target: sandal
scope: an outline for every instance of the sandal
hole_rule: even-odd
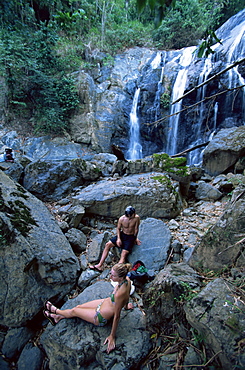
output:
[[[52,303],[47,300],[46,300],[44,304],[44,306],[45,310],[50,311],[48,312],[52,313],[56,314],[57,309]],[[51,310],[52,307],[54,307],[54,311]]]
[[[89,266],[89,269],[96,271],[100,273],[101,273],[104,271],[100,269],[95,266]]]
[[[54,319],[51,315],[49,311],[47,311],[43,310],[43,312],[44,316],[48,319],[53,326],[55,326],[57,324]]]

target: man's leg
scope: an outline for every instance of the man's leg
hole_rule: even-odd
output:
[[[127,259],[127,257],[129,253],[129,251],[124,249],[122,249],[121,255],[120,259],[118,263],[125,263]]]
[[[97,265],[93,266],[100,270],[102,267],[105,260],[106,259],[111,248],[115,246],[111,241],[108,241],[106,244],[101,257],[100,261]]]

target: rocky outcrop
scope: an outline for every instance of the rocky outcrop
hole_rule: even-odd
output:
[[[40,310],[45,299],[49,297],[63,298],[73,287],[76,281],[79,269],[78,261],[70,245],[60,229],[55,219],[50,213],[43,203],[18,184],[12,181],[7,175],[0,171],[0,193],[1,209],[0,214],[1,236],[1,264],[0,269],[1,273],[0,318],[1,324],[10,327],[16,327],[24,325],[34,317]]]
[[[244,337],[245,323],[244,318],[245,310],[243,298],[233,285],[222,279],[216,279],[207,285],[207,286],[185,305],[184,309],[186,314],[186,318],[191,326],[196,329],[200,337],[204,341],[210,358],[214,355],[220,362],[221,368],[225,370],[235,369],[244,366],[245,360],[245,353],[241,348],[244,344]]]
[[[144,302],[144,306],[147,312],[147,327],[153,331],[159,329],[163,326],[170,336],[171,330],[171,322],[174,320],[178,334],[181,338],[181,341],[171,347],[166,343],[164,336],[158,340],[158,353],[162,354],[158,364],[159,368],[165,368],[171,361],[173,366],[178,360],[175,353],[179,344],[179,353],[184,353],[185,359],[183,363],[186,366],[195,364],[198,365],[205,363],[206,357],[216,359],[216,364],[222,368],[228,370],[243,367],[245,359],[244,352],[240,350],[243,345],[244,339],[243,333],[244,329],[244,297],[241,291],[237,291],[235,286],[222,278],[215,279],[204,286],[203,276],[199,275],[187,265],[182,263],[169,265],[158,274],[155,279],[148,287],[143,297]],[[202,353],[202,346],[205,342],[205,353]],[[194,329],[200,341],[196,340]],[[195,353],[192,353],[193,348]],[[191,343],[195,344],[190,346]]]
[[[70,161],[50,161],[40,160],[32,162],[26,166],[23,186],[34,194],[34,195],[43,200],[49,201],[54,200],[58,200],[70,193],[71,189],[83,184],[89,183],[98,179],[101,174],[99,168],[87,161],[78,158]]]
[[[181,263],[177,264],[171,264],[160,271],[155,278],[149,285],[146,290],[143,297],[144,306],[147,311],[147,327],[154,331],[160,326],[168,325],[174,316],[180,315],[181,309],[177,303],[181,301],[191,290],[200,291],[202,284],[202,278],[197,272],[185,263]]]
[[[171,182],[165,181],[159,182],[157,178],[162,176],[162,173],[152,173],[146,174],[134,175],[117,179],[112,179],[102,180],[85,188],[77,189],[75,193],[71,198],[74,205],[80,204],[84,206],[87,213],[103,216],[110,218],[115,218],[124,213],[125,208],[130,204],[133,204],[139,214],[146,215],[149,217],[162,218],[172,218],[179,214],[182,207],[182,201],[178,192],[176,192]]]
[[[205,149],[203,156],[203,167],[206,172],[212,176],[216,176],[222,173],[234,170],[236,163],[238,167],[238,163],[239,159],[243,159],[243,166],[239,170],[244,170],[245,166],[244,162],[245,152],[245,126],[240,126],[242,127],[225,129],[218,132],[217,134]]]
[[[189,261],[189,263],[193,268],[201,270],[207,270],[219,271],[227,267],[235,266],[240,267],[245,266],[244,247],[244,240],[245,220],[244,216],[245,202],[245,191],[243,186],[239,189],[238,187],[234,193],[231,201],[227,206],[226,210],[215,225],[209,229],[207,233],[203,237],[200,243],[195,248]]]
[[[142,260],[150,271],[153,276],[156,273],[164,267],[167,261],[170,251],[171,234],[168,226],[161,220],[154,218],[148,218],[143,220],[140,225],[138,237],[141,242],[141,246],[134,246],[134,248],[128,259],[132,264],[138,260]],[[150,254],[151,258],[148,258]]]

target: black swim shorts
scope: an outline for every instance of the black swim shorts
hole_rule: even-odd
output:
[[[125,234],[121,231],[120,235],[122,243],[122,246],[120,247],[116,244],[117,240],[117,236],[116,236],[109,240],[114,244],[114,245],[125,250],[129,251],[131,254],[132,249],[135,244],[136,238],[134,235],[129,235]]]

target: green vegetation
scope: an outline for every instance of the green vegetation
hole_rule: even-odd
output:
[[[169,186],[167,187],[172,187],[172,184],[170,179],[169,178],[169,177],[162,175],[157,175],[159,176],[154,176],[151,178],[160,182],[160,183]]]
[[[243,8],[242,2],[238,0],[188,0],[184,2],[180,0],[136,0],[132,1],[124,0],[54,0],[2,0],[0,4],[0,76],[6,84],[8,93],[6,117],[11,121],[16,117],[28,122],[31,130],[47,133],[60,134],[69,130],[69,122],[71,117],[77,109],[79,102],[75,81],[72,76],[80,68],[89,69],[94,67],[93,58],[87,59],[86,55],[92,55],[94,50],[101,51],[104,56],[101,61],[101,66],[113,66],[113,56],[127,48],[137,46],[145,46],[166,49],[179,48],[197,44],[197,40],[211,34],[211,30],[220,26],[231,16]],[[162,106],[167,108],[169,98],[167,92],[162,98]],[[212,39],[206,42],[211,47]]]
[[[180,284],[183,289],[183,293],[180,294],[179,297],[176,297],[173,299],[179,303],[185,303],[189,301],[196,296],[197,296],[198,292],[196,290],[192,289],[190,285],[188,283],[181,281]]]
[[[25,237],[30,230],[32,225],[37,225],[31,214],[30,209],[19,199],[22,198],[26,199],[26,195],[21,192],[14,192],[10,195],[18,197],[18,199],[11,201],[7,204],[5,204],[2,193],[0,188],[0,198],[1,212],[7,215],[13,227],[17,230]],[[13,240],[14,236],[14,230],[9,230],[7,224],[0,218],[1,228],[0,240],[4,245]]]
[[[185,157],[171,158],[168,154],[164,153],[160,154],[153,154],[153,156],[154,166],[158,168],[162,171],[166,171],[172,174],[182,177],[184,177],[188,175],[188,168],[186,164],[187,161]]]

